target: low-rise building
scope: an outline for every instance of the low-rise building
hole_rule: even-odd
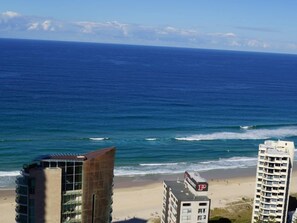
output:
[[[184,181],[164,181],[163,185],[164,189],[163,196],[163,208],[161,222],[164,223],[207,223],[209,218],[210,208],[210,200],[207,195],[208,187],[207,181],[203,178],[196,172],[185,172],[184,177]]]

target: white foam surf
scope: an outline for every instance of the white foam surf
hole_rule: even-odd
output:
[[[262,139],[277,138],[283,138],[288,137],[297,136],[297,127],[283,127],[285,128],[269,129],[252,129],[247,131],[241,132],[218,132],[207,134],[197,134],[189,136],[183,137],[177,137],[174,139],[181,141],[196,141],[217,140],[237,140],[235,139],[244,140]]]
[[[20,175],[20,171],[0,171],[0,177],[8,177],[13,176],[11,177],[16,176]]]
[[[156,141],[158,139],[156,138],[145,138],[146,141]]]
[[[107,137],[92,137],[94,138],[89,138],[90,140],[97,141],[109,140],[109,138]]]
[[[248,126],[240,126],[240,128],[246,130],[254,128],[254,126],[252,125]]]
[[[178,165],[181,163],[145,163],[143,164],[138,164],[141,166],[169,166],[174,165]]]
[[[190,171],[205,171],[219,169],[225,169],[246,168],[256,166],[257,162],[257,157],[233,157],[231,158],[224,158],[210,161],[194,162],[189,163],[185,162],[171,163],[153,163],[141,164],[137,166],[131,166],[117,167],[115,170],[115,176],[130,176],[139,175],[160,174],[164,174],[181,173],[187,170]]]
[[[20,175],[20,171],[0,171],[0,188],[14,188],[15,186],[15,181],[16,177]]]

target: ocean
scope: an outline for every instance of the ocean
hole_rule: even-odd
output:
[[[117,147],[115,172],[116,176],[177,173],[187,170],[203,171],[217,169],[244,168],[256,166],[258,145],[268,139],[297,140],[297,55],[177,48],[104,44],[26,40],[0,39],[0,187],[13,186],[15,177],[24,164],[43,154],[70,153],[81,153],[112,146]]]

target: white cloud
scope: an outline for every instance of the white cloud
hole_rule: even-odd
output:
[[[224,36],[226,37],[235,38],[237,36],[233,33],[225,33]]]
[[[233,38],[237,37],[236,34],[235,34],[231,32],[226,32],[228,33],[209,33],[208,35],[216,37],[222,37],[229,38]]]
[[[101,23],[99,22],[92,22],[84,21],[82,22],[75,22],[74,24],[78,26],[79,27],[81,32],[86,33],[91,33],[95,34],[96,32],[109,31],[115,30],[113,31],[120,31],[124,36],[128,36],[129,34],[129,26],[128,24],[120,23],[116,21],[106,22]]]
[[[171,34],[177,35],[193,37],[198,36],[199,34],[197,30],[189,29],[183,29],[177,28],[170,26],[166,26],[168,27],[160,27],[155,29],[156,33],[160,34],[161,35],[173,35]]]
[[[81,27],[81,32],[86,33],[93,33],[93,29],[96,25],[96,23],[90,22],[77,22],[76,24]]]
[[[44,21],[41,25],[43,29],[43,30],[48,31],[54,31],[55,30],[54,27],[53,28],[50,20],[48,20]]]
[[[251,40],[247,40],[246,45],[253,48],[262,48],[266,49],[264,48],[269,48],[270,46],[270,44],[266,43],[266,42],[254,39],[249,39]]]
[[[32,22],[34,23],[29,23],[28,26],[27,30],[38,30],[39,23],[37,22]]]
[[[51,20],[44,20],[46,21],[36,22],[31,22],[27,24],[27,30],[30,31],[39,31],[37,30],[44,31],[55,31],[56,29],[54,25],[53,25]]]
[[[22,16],[18,13],[13,11],[8,11],[1,13],[1,16],[8,18],[12,18]]]
[[[147,26],[136,24],[129,24],[116,21],[99,22],[87,21],[74,21],[70,22],[64,21],[60,21],[50,18],[31,16],[25,16],[13,11],[7,11],[0,14],[0,37],[7,37],[20,38],[24,37],[28,38],[66,40],[104,42],[152,45],[181,46],[188,47],[205,48],[247,50],[263,50],[268,51],[281,49],[289,51],[297,51],[297,43],[272,42],[254,37],[255,38],[247,38],[229,30],[222,32],[203,32],[203,30],[197,29],[182,28],[169,25],[167,26]],[[51,35],[47,35],[50,31]]]

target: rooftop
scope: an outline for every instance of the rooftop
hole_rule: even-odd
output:
[[[185,174],[187,175],[192,179],[196,181],[196,183],[203,182],[207,182],[207,181],[206,179],[201,177],[199,173],[197,172],[191,171],[193,172],[186,171]]]
[[[111,148],[107,148],[94,151],[84,154],[63,153],[54,154],[50,154],[37,157],[34,161],[51,160],[65,160],[82,161],[94,158],[103,154],[107,152],[111,151],[115,149],[114,147],[109,147]]]
[[[289,155],[289,152],[286,150],[279,150],[276,148],[268,148],[267,151],[268,154],[277,155],[281,155],[286,156],[284,155]]]
[[[196,196],[190,192],[188,188],[187,189],[182,181],[164,181],[164,182],[171,190],[175,196],[179,201],[207,201],[210,199],[206,196]]]

